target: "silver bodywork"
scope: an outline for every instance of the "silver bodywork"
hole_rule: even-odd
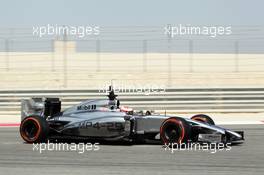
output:
[[[26,117],[32,115],[37,115],[45,118],[49,124],[51,131],[50,137],[57,136],[58,137],[72,136],[81,137],[89,139],[114,140],[128,140],[132,141],[140,136],[146,140],[155,140],[160,141],[159,134],[161,125],[164,120],[173,116],[155,114],[145,115],[134,111],[133,114],[128,112],[123,111],[120,109],[118,100],[86,100],[63,111],[53,116],[44,116],[44,109],[45,103],[44,98],[34,98],[30,99],[23,99],[22,102],[21,114],[22,120]],[[210,135],[220,135],[221,141],[228,135],[232,138],[232,141],[241,140],[243,139],[243,135],[224,128],[195,121],[188,118],[183,118],[193,127],[197,127],[207,131]],[[208,141],[209,135],[204,135],[200,134],[199,137],[200,141]]]

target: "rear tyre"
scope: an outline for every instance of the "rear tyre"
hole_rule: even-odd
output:
[[[193,120],[208,124],[212,125],[216,125],[215,124],[212,118],[207,115],[203,114],[196,114],[198,115],[194,115],[194,116],[190,118]]]
[[[164,145],[165,144],[171,144],[178,143],[176,144],[184,143],[188,142],[188,141],[190,137],[190,127],[188,123],[183,119],[178,117],[173,117],[166,119],[162,124],[160,128],[160,137]]]
[[[46,142],[48,137],[49,127],[47,122],[43,117],[37,116],[29,116],[22,120],[20,127],[20,134],[24,141],[25,141],[28,143],[37,143]]]

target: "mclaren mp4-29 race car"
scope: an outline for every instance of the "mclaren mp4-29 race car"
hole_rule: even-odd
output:
[[[196,115],[190,118],[186,118],[177,116],[159,114],[148,111],[144,112],[140,111],[136,111],[130,108],[122,106],[114,91],[110,85],[108,97],[104,100],[86,100],[78,104],[61,111],[61,102],[59,98],[34,98],[22,100],[20,134],[24,141],[28,143],[37,143],[50,141],[55,139],[59,139],[94,140],[106,142],[115,141],[127,142],[132,144],[141,143],[158,143],[162,144],[192,142],[215,143],[238,143],[243,142],[244,138],[243,131],[232,131],[216,125],[212,119],[208,116],[203,114]]]

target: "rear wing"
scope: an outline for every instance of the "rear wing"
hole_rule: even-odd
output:
[[[61,111],[61,102],[59,98],[48,98],[44,97],[46,98],[38,98],[22,99],[21,104],[21,121],[26,117],[32,115],[44,116],[45,118],[49,116],[51,117]]]
[[[43,113],[44,109],[44,103],[42,98],[31,98],[29,99],[22,99],[21,102],[21,121],[26,117],[32,115],[41,115]]]

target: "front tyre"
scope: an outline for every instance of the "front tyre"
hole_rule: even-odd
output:
[[[183,143],[187,143],[190,137],[190,127],[188,123],[183,119],[178,117],[172,117],[167,119],[165,119],[160,128],[160,137],[164,145],[165,144],[169,144],[176,143],[178,144]]]
[[[49,127],[47,122],[43,117],[37,116],[29,116],[22,120],[20,127],[20,134],[23,140],[27,142],[28,143],[39,143],[44,142],[46,141],[48,137]]]
[[[192,116],[191,119],[197,121],[211,125],[215,125],[215,124],[212,118],[207,115],[203,114],[199,114]]]

